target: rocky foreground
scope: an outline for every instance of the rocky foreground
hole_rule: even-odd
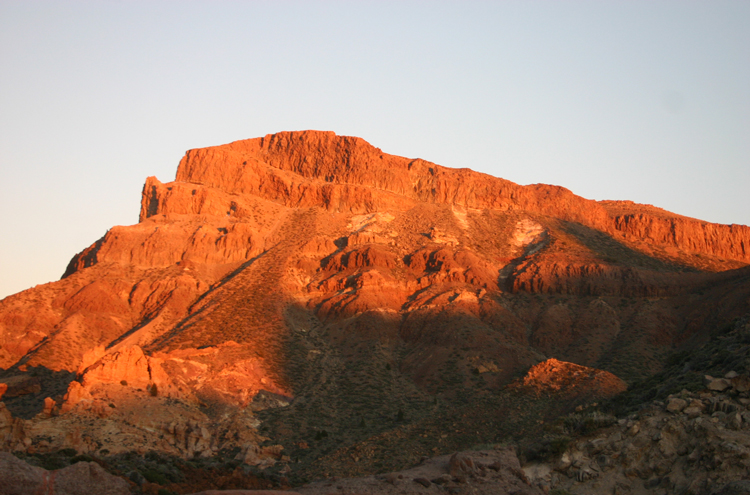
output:
[[[750,481],[746,481],[750,464],[750,377],[730,372],[725,378],[706,377],[707,389],[699,393],[684,392],[669,396],[665,402],[655,401],[637,413],[616,421],[611,427],[596,428],[595,433],[566,439],[553,458],[544,462],[533,460],[521,466],[515,447],[497,447],[476,451],[468,451],[424,459],[415,467],[401,471],[356,478],[333,478],[308,484],[285,492],[305,495],[354,494],[372,495],[433,493],[510,495],[563,494],[589,495],[625,493],[639,495],[683,494],[730,495],[750,493]],[[53,472],[31,466],[9,454],[0,452],[0,482],[6,495],[37,493],[41,490],[58,495],[127,495],[134,489],[148,493],[157,493],[161,486],[142,480],[141,484],[106,473],[96,462],[80,462]],[[568,427],[588,421],[602,421],[602,416],[583,410],[564,419]],[[259,490],[202,491],[205,495],[222,493],[229,495],[275,493]]]

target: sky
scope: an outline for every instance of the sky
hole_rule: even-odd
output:
[[[0,0],[0,297],[60,278],[72,256],[96,241],[112,226],[137,224],[141,191],[146,177],[154,175],[164,182],[171,181],[184,151],[289,130],[317,129],[361,137],[385,152],[488,173],[520,184],[543,183],[561,185],[588,199],[632,200],[711,222],[750,225],[750,2],[742,0],[452,1],[346,1]]]

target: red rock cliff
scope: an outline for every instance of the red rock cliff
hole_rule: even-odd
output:
[[[405,208],[417,201],[457,205],[473,208],[505,211],[519,210],[579,223],[608,233],[623,241],[638,244],[639,249],[647,251],[653,246],[679,249],[689,253],[705,254],[746,263],[750,262],[750,227],[738,225],[719,225],[679,216],[649,206],[623,202],[598,202],[582,198],[562,187],[539,184],[524,186],[466,169],[452,169],[421,160],[388,155],[360,138],[339,136],[331,132],[304,131],[279,133],[219,146],[188,151],[180,163],[175,182],[166,187],[151,177],[145,185],[140,219],[167,213],[225,215],[238,211],[237,198],[225,195],[253,195],[289,206],[307,206],[322,205],[331,210],[355,213],[365,213],[387,208]],[[189,184],[199,184],[209,189],[192,189],[188,194]]]

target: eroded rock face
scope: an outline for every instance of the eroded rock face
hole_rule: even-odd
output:
[[[386,191],[412,200],[454,204],[475,209],[520,209],[576,222],[612,233],[618,232],[644,242],[750,262],[750,230],[747,226],[710,224],[679,216],[651,207],[644,208],[631,202],[596,202],[582,199],[563,188],[545,185],[521,186],[464,169],[454,170],[427,162],[388,155],[359,138],[337,136],[332,133],[307,131],[274,134],[261,138],[239,141],[223,146],[189,151],[180,163],[176,181],[203,185],[231,193],[260,194],[272,200],[298,203],[303,202],[351,211],[364,206],[372,211],[383,210],[393,206],[391,197],[378,197],[371,189]],[[164,200],[159,201],[158,185],[152,184],[151,194],[145,194],[141,212],[142,218],[167,210]],[[192,199],[190,212],[184,205],[179,212],[199,213],[207,201]]]

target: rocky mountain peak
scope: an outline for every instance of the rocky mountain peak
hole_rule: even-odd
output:
[[[38,454],[68,448],[91,455],[123,455],[140,448],[179,458],[216,458],[301,479],[331,475],[354,476],[412,466],[421,458],[506,440],[521,442],[561,416],[609,398],[663,370],[674,353],[693,353],[750,310],[750,228],[711,224],[635,203],[586,200],[559,186],[521,185],[466,169],[453,169],[420,160],[389,155],[361,139],[327,132],[283,132],[187,152],[172,183],[149,177],[144,185],[139,224],[115,227],[72,259],[62,279],[0,300],[0,390],[5,389],[4,427],[7,448]],[[504,471],[484,466],[471,476]]]

